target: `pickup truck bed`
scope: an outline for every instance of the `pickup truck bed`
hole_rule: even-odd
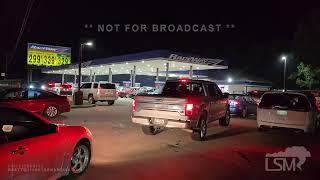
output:
[[[132,118],[133,122],[142,124],[147,125],[151,124],[175,128],[188,128],[190,120],[188,118],[185,114],[185,107],[187,103],[187,98],[178,98],[162,97],[158,95],[154,96],[136,96],[135,103],[138,104]]]

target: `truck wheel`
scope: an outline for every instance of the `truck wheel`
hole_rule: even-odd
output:
[[[225,116],[223,118],[219,119],[219,125],[222,126],[228,126],[230,123],[230,112],[228,107],[225,114]]]
[[[194,129],[191,135],[191,137],[193,140],[200,141],[204,141],[206,137],[207,129],[207,125],[206,116],[201,116],[200,120],[199,121],[198,129]]]
[[[242,119],[243,118],[246,118],[247,116],[247,108],[245,107],[243,107],[241,114]]]
[[[146,126],[142,126],[142,130],[145,135],[156,135],[157,133],[157,128],[153,127],[155,126],[150,126],[144,125]]]
[[[115,101],[108,101],[108,105],[113,105]]]
[[[95,104],[95,99],[94,101],[93,95],[89,95],[88,98],[88,103],[91,104]]]

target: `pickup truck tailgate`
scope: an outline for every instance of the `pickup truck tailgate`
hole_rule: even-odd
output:
[[[133,114],[133,116],[140,117],[154,117],[162,119],[184,120],[186,120],[185,111],[185,104],[187,103],[187,99],[185,98],[172,98],[168,97],[148,96],[137,96],[135,97],[136,105],[136,110]]]

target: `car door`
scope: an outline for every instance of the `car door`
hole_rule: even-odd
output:
[[[225,116],[227,106],[227,102],[226,101],[223,97],[223,95],[219,87],[215,84],[213,84],[214,86],[214,88],[216,96],[217,111],[217,115],[218,119],[219,119]]]
[[[216,120],[220,118],[218,116],[219,110],[218,104],[219,98],[217,96],[214,86],[214,84],[208,84],[208,90],[210,98],[210,105],[209,103],[210,108],[210,112],[212,119],[212,120]]]
[[[209,121],[213,121],[214,120],[214,116],[212,115],[214,115],[213,108],[214,97],[211,94],[209,90],[209,84],[204,84],[205,96],[203,99],[204,103],[207,104],[208,110],[209,111],[208,114],[208,119]]]
[[[47,107],[48,100],[43,93],[37,90],[28,89],[28,90],[23,91],[23,98],[22,102],[24,107],[25,108],[29,109],[27,110],[34,113],[38,113],[42,114],[45,108],[46,107]]]
[[[65,154],[63,152],[63,139],[57,132],[54,125],[50,125],[45,123],[36,117],[23,111],[2,108],[0,111],[0,116],[5,126],[9,127],[5,133],[6,137],[8,141],[7,145],[7,149],[12,156],[14,169],[13,176],[14,179],[47,179],[56,178],[56,174],[61,174],[63,170],[58,168],[63,166]]]
[[[7,144],[7,140],[5,135],[3,131],[6,127],[2,126],[5,124],[1,121],[1,116],[0,118],[0,163],[0,175],[1,179],[7,180],[8,179],[12,179],[14,171],[13,170],[13,158],[10,149]]]
[[[100,98],[100,93],[101,93],[99,88],[99,84],[97,83],[92,83],[92,88],[90,92],[91,93],[92,93],[95,100],[99,100]]]
[[[251,114],[256,114],[257,112],[257,105],[253,98],[249,96],[245,96],[246,103],[248,108],[248,113]]]
[[[91,84],[93,83],[86,83],[81,86],[81,90],[83,93],[83,99],[87,100],[88,99],[89,91],[91,88]]]

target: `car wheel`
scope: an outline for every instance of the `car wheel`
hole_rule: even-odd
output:
[[[144,134],[149,135],[156,135],[158,131],[157,132],[158,129],[157,128],[153,126],[149,126],[145,125],[146,126],[142,126],[142,130]]]
[[[247,108],[245,107],[243,107],[241,114],[242,119],[243,118],[246,118],[247,116]]]
[[[90,162],[91,158],[91,151],[89,145],[88,145],[85,143],[78,143],[75,148],[72,156],[71,161],[70,171],[71,175],[81,175],[87,168]]]
[[[223,118],[219,119],[219,125],[222,126],[228,126],[230,123],[230,112],[228,107],[225,114],[225,116]]]
[[[115,101],[108,101],[108,105],[113,105]]]
[[[207,129],[207,125],[206,116],[205,115],[201,116],[201,117],[199,121],[198,129],[194,129],[191,135],[191,137],[193,140],[200,141],[204,141],[206,137]]]
[[[91,104],[95,104],[95,101],[92,95],[89,95],[88,98],[88,103]]]
[[[53,118],[57,116],[58,114],[58,108],[56,106],[52,105],[49,106],[45,109],[44,114],[46,117]]]

